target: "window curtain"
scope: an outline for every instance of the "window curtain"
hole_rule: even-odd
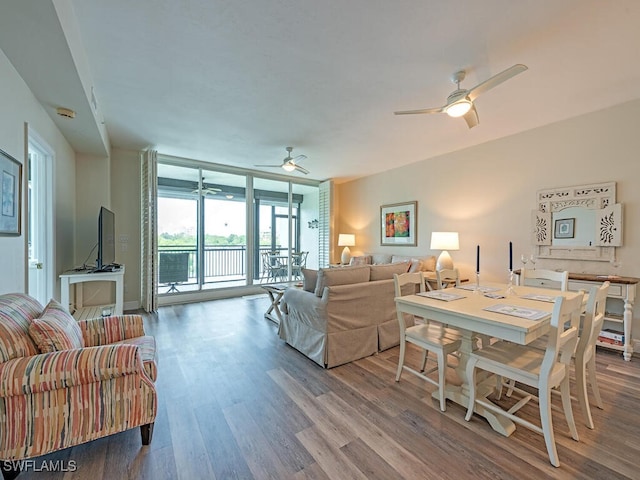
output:
[[[148,150],[141,153],[141,257],[142,261],[141,270],[141,290],[142,296],[141,301],[143,309],[147,312],[155,312],[157,308],[157,253],[158,249],[157,242],[157,150]]]

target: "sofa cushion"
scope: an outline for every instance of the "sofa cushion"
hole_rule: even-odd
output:
[[[419,257],[411,259],[411,266],[408,272],[429,271],[435,271],[436,265],[436,260],[435,256],[429,256],[425,257]]]
[[[29,334],[29,326],[32,320],[40,316],[43,310],[42,306],[38,301],[27,295],[18,293],[9,293],[0,295],[0,363],[16,358],[34,355],[38,353],[37,347]]]
[[[358,266],[348,267],[332,268],[324,268],[319,270],[315,292],[316,296],[321,297],[323,294],[324,288],[328,286],[353,284],[356,283],[368,282],[370,277],[370,266]]]
[[[406,273],[408,270],[410,265],[409,262],[403,262],[401,263],[394,263],[383,265],[373,265],[369,268],[371,269],[370,278],[371,281],[393,279],[394,274],[399,274]]]
[[[391,263],[392,255],[390,254],[385,254],[374,253],[370,254],[372,260],[371,263],[374,264],[386,264]]]
[[[411,273],[419,271],[435,271],[436,265],[436,256],[421,256],[417,257],[413,256],[409,256],[393,255],[390,263],[410,262],[411,264],[409,271]]]
[[[80,328],[75,320],[60,303],[52,299],[47,306],[39,319],[34,319],[29,327],[29,334],[37,345],[41,353],[52,352],[84,347],[84,342]]]
[[[363,265],[369,265],[372,263],[372,259],[371,255],[360,255],[362,256],[357,256],[351,257],[350,263],[349,264],[350,266]]]
[[[316,270],[303,268],[301,271],[303,276],[303,290],[313,293],[315,292],[317,281],[318,275],[318,271]]]

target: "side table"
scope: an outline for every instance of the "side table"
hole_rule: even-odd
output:
[[[264,317],[278,324],[279,324],[282,319],[282,313],[279,308],[280,303],[286,289],[291,287],[289,285],[279,284],[275,284],[273,285],[262,285],[262,288],[267,291],[271,301],[271,304],[266,312],[265,311]]]

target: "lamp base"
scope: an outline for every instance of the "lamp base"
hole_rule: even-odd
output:
[[[341,264],[343,265],[347,265],[349,264],[351,259],[351,255],[350,250],[348,246],[345,246],[342,252],[341,257]]]
[[[453,260],[447,250],[443,250],[437,260],[436,267],[437,270],[450,269],[454,268]]]

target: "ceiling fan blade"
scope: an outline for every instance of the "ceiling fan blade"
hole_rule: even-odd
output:
[[[254,164],[255,167],[281,167],[284,165],[282,164]]]
[[[394,112],[395,115],[416,114],[425,114],[440,113],[444,112],[444,107],[439,107],[435,108],[431,108],[415,110],[403,111],[398,111]]]
[[[463,117],[465,120],[469,128],[470,129],[478,125],[479,124],[479,120],[477,112],[477,111],[474,104],[470,109]]]
[[[290,159],[294,162],[295,162],[307,159],[307,156],[302,154]]]
[[[294,164],[295,169],[306,175],[307,174],[309,174],[309,171],[302,167],[297,164]]]
[[[522,64],[517,64],[497,74],[469,90],[468,94],[468,98],[472,101],[483,93],[495,87],[516,75],[525,71],[529,68]]]

